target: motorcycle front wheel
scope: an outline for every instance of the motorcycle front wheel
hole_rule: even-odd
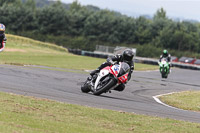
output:
[[[167,78],[169,76],[166,74],[162,74],[162,78]]]
[[[87,79],[81,87],[81,91],[84,93],[86,93],[90,92],[90,89],[88,83],[88,81]]]

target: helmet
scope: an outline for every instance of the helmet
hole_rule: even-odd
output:
[[[163,50],[163,56],[166,57],[168,56],[168,51],[167,50]]]
[[[0,36],[2,36],[4,34],[5,30],[5,26],[4,25],[0,23]]]
[[[133,60],[134,54],[132,50],[128,49],[124,51],[122,57],[123,55],[123,61],[126,61],[124,62],[128,61],[128,62]]]

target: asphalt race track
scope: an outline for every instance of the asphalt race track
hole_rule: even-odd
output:
[[[167,79],[162,80],[159,71],[150,71],[145,72],[133,71],[132,78],[128,84],[123,92],[112,91],[112,93],[107,93],[100,96],[95,96],[89,93],[87,94],[81,92],[80,87],[85,80],[89,74],[87,73],[78,73],[62,71],[58,71],[54,69],[45,69],[41,67],[26,66],[22,66],[0,65],[1,70],[0,73],[0,91],[13,93],[42,98],[46,98],[68,103],[84,105],[93,107],[109,109],[130,112],[154,116],[164,117],[171,118],[179,120],[183,120],[200,123],[200,112],[194,112],[182,110],[177,109],[168,107],[158,103],[154,100],[153,96],[172,92],[176,92],[188,90],[200,90],[200,84],[199,79],[200,75],[200,71],[180,69],[175,68]]]

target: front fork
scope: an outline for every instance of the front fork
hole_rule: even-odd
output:
[[[98,75],[96,74],[90,77],[88,77],[87,82],[88,85],[91,91],[93,92],[94,90],[95,81],[96,81]]]

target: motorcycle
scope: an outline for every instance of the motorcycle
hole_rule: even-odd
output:
[[[110,66],[108,66],[102,69],[99,73],[94,75],[95,76],[88,77],[87,79],[81,87],[81,91],[85,93],[87,93],[91,91],[94,95],[100,95],[103,93],[109,92],[112,90],[117,90],[117,86],[118,86],[121,84],[127,83],[128,79],[128,75],[130,70],[130,66],[127,63],[123,62],[119,62],[118,64],[114,64]]]
[[[162,62],[158,62],[160,67],[159,69],[161,74],[162,78],[167,78],[169,73],[169,65],[170,65],[167,60],[166,58],[162,58],[161,61]]]

